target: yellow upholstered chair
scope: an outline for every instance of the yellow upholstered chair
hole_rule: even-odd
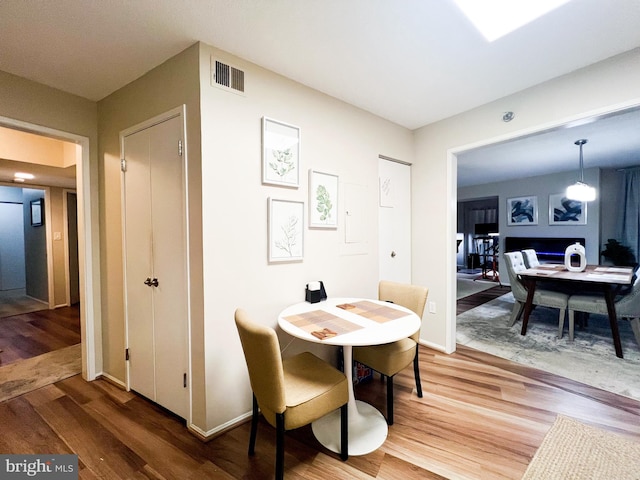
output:
[[[388,344],[359,347],[353,347],[353,359],[377,371],[387,379],[387,424],[392,425],[394,421],[393,414],[393,377],[413,362],[417,393],[418,397],[423,397],[422,392],[419,369],[418,352],[420,329],[410,337]],[[420,286],[387,281],[379,281],[378,300],[388,301],[405,307],[413,311],[422,319],[428,293],[428,289]]]
[[[276,479],[282,479],[284,472],[284,431],[295,429],[311,423],[336,409],[341,408],[341,458],[345,461],[348,457],[347,405],[348,399],[348,381],[343,373],[309,352],[305,352],[286,359],[282,359],[277,335],[273,329],[251,321],[244,310],[238,309],[235,313],[235,320],[247,364],[253,396],[253,412],[249,448],[249,455],[254,455],[259,413],[259,408],[268,423],[276,428]]]

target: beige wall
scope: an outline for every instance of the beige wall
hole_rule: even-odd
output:
[[[0,127],[0,158],[37,164],[63,168],[76,164],[76,145],[72,143],[58,140],[12,129]]]
[[[201,52],[203,227],[204,258],[206,370],[208,409],[207,428],[214,430],[249,411],[251,403],[246,366],[234,322],[234,310],[242,306],[256,321],[275,327],[278,314],[284,307],[304,300],[305,283],[314,280],[323,280],[329,295],[376,297],[378,278],[377,217],[378,193],[378,154],[413,162],[413,139],[410,131],[266,70],[203,44]],[[299,263],[267,265],[267,198],[303,201],[308,208],[308,169],[313,169],[338,175],[342,194],[345,183],[366,186],[366,253],[353,255],[344,243],[344,208],[339,199],[339,228],[335,230],[304,230],[304,260]],[[261,119],[264,115],[299,127],[301,132],[301,164],[300,187],[296,189],[261,185]],[[211,86],[209,76],[211,55],[245,71],[246,95],[239,95]],[[285,354],[313,347],[298,339],[287,347]],[[326,356],[331,349],[320,346],[320,354]],[[291,339],[283,336],[280,343],[284,348]]]
[[[64,188],[54,187],[49,187],[49,193],[51,212],[50,226],[51,236],[51,246],[54,278],[53,279],[53,302],[54,306],[61,306],[66,305],[66,263],[65,244],[64,239],[67,235],[67,231],[65,222],[63,196],[65,192]],[[55,232],[60,232],[61,236],[60,240],[55,239]]]
[[[429,300],[437,303],[437,314],[430,314],[422,331],[422,340],[435,347],[452,351],[455,347],[455,333],[452,327],[455,323],[455,261],[456,191],[455,167],[448,157],[449,150],[469,147],[517,136],[604,111],[640,103],[640,48],[631,51],[456,116],[424,127],[415,132],[416,161],[412,176],[413,194],[413,281],[430,286]],[[504,111],[514,111],[516,115],[512,122],[504,123],[501,119]]]
[[[121,210],[121,184],[119,135],[121,131],[182,105],[186,104],[187,145],[189,180],[190,238],[191,267],[192,349],[192,379],[194,403],[193,420],[196,425],[203,425],[205,416],[204,381],[201,357],[204,349],[202,327],[201,221],[200,142],[200,123],[198,73],[198,48],[196,44],[99,102],[99,155],[100,187],[102,263],[103,287],[102,291],[103,323],[104,372],[125,383],[125,339]]]

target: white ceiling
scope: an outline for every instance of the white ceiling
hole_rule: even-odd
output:
[[[536,21],[492,43],[487,43],[450,0],[54,0],[1,0],[0,5],[0,69],[93,100],[100,100],[197,41],[203,41],[413,130],[418,128],[640,46],[640,2],[636,0],[574,0]]]

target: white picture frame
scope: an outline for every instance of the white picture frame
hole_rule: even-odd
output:
[[[270,263],[303,261],[304,252],[304,202],[300,201],[285,200],[268,198],[268,262]]]
[[[262,183],[267,184],[295,188],[299,188],[300,156],[300,128],[268,117],[262,117]]]
[[[339,179],[337,175],[317,171],[313,170],[309,170],[309,228],[328,229],[337,229],[338,223],[338,191]]]
[[[522,196],[520,197],[507,198],[507,225],[511,226],[515,226],[538,225],[538,205],[537,196]]]
[[[568,199],[565,193],[549,194],[549,225],[587,225],[587,202]]]

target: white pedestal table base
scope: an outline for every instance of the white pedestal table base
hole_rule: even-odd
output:
[[[372,452],[379,448],[387,438],[388,428],[386,421],[382,413],[373,406],[365,402],[357,401],[354,407],[349,404],[348,425],[348,443],[349,455],[364,455]],[[341,453],[340,430],[340,410],[337,410],[312,423],[312,428],[314,435],[320,443],[330,450],[337,453]]]

